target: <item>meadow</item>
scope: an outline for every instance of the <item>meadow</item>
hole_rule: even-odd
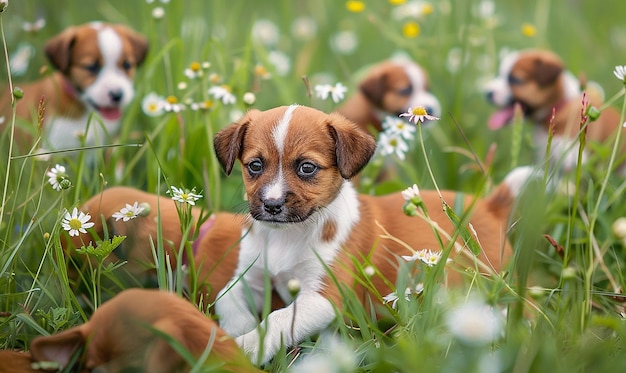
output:
[[[484,195],[513,168],[534,161],[530,127],[519,122],[495,132],[487,128],[487,119],[493,111],[482,91],[485,82],[496,74],[500,57],[507,50],[548,47],[564,58],[568,69],[598,83],[624,118],[624,83],[612,74],[616,66],[626,64],[626,28],[623,1],[536,1],[442,0],[286,1],[66,0],[12,0],[0,17],[3,43],[13,62],[11,76],[14,84],[38,78],[48,64],[42,50],[45,40],[70,25],[96,20],[124,23],[147,36],[151,49],[135,80],[136,96],[123,118],[123,130],[107,147],[91,150],[92,158],[62,154],[37,155],[37,142],[28,153],[13,148],[9,130],[0,135],[0,349],[25,349],[34,337],[63,330],[85,321],[99,302],[128,286],[117,280],[125,268],[122,264],[92,268],[79,285],[69,280],[72,263],[65,261],[60,238],[67,234],[60,224],[64,215],[107,186],[125,185],[164,195],[170,185],[194,191],[203,196],[195,203],[209,212],[224,210],[238,212],[245,210],[241,177],[226,177],[218,165],[212,149],[212,136],[251,108],[263,109],[298,103],[329,112],[342,103],[315,96],[315,85],[343,83],[353,93],[363,72],[374,63],[401,54],[411,57],[428,71],[431,89],[442,103],[441,119],[421,129],[404,154],[377,155],[364,172],[365,181],[359,185],[362,193],[379,194],[402,190],[416,183],[420,189],[443,188]],[[606,147],[597,146],[594,158],[559,180],[541,163],[537,167],[543,178],[529,187],[518,205],[517,222],[509,235],[516,255],[505,272],[490,279],[468,273],[466,287],[447,289],[436,282],[440,273],[425,265],[421,279],[396,278],[399,294],[415,281],[425,286],[386,304],[388,318],[378,323],[346,293],[347,312],[334,324],[335,337],[306,340],[292,353],[281,352],[265,370],[278,373],[305,359],[313,371],[353,372],[587,372],[626,371],[625,251],[626,181],[609,167],[625,157]],[[159,287],[182,293],[182,286],[170,269],[159,267]],[[399,165],[395,179],[380,183],[373,182],[385,158]],[[58,164],[64,167],[68,182],[56,191],[45,174]],[[8,82],[7,58],[0,65],[3,90]],[[226,95],[217,96],[216,86],[225,89]],[[14,117],[0,118],[10,126]],[[88,297],[76,295],[79,287]]]

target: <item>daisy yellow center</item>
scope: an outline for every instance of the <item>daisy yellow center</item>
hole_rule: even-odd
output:
[[[181,196],[182,199],[187,200],[189,197],[190,196],[186,193],[182,193]]]
[[[127,211],[124,215],[128,217],[133,217],[135,215],[133,211]]]
[[[212,107],[213,107],[214,104],[213,101],[209,100],[205,100],[202,105],[202,107],[208,109]]]
[[[365,4],[361,1],[357,1],[351,0],[346,3],[346,7],[348,11],[356,13],[358,12],[362,12],[365,8]]]
[[[267,74],[267,71],[264,66],[258,65],[257,65],[254,70],[256,75],[262,76]]]
[[[176,104],[178,101],[176,97],[174,96],[168,96],[166,99],[167,102],[171,104]]]
[[[536,32],[536,27],[531,24],[530,24],[527,23],[522,26],[522,33],[524,36],[531,37],[535,36]]]
[[[79,219],[75,218],[74,218],[70,220],[69,220],[68,224],[72,230],[78,230],[82,227],[82,223]]]
[[[150,112],[154,112],[157,111],[157,107],[158,107],[157,103],[151,103],[148,105],[148,109]]]
[[[222,85],[222,88],[228,92],[230,93],[231,92],[231,88],[227,85]]]
[[[197,62],[192,62],[190,65],[190,69],[195,72],[200,71],[201,69],[201,64]]]
[[[408,38],[414,38],[418,36],[420,32],[420,27],[418,23],[414,22],[408,22],[403,25],[402,30],[403,35]]]
[[[391,139],[390,142],[389,142],[392,147],[396,147],[398,145],[398,141],[395,139]]]
[[[423,107],[417,107],[412,109],[412,114],[416,116],[424,116],[428,114],[425,108]]]
[[[434,8],[432,4],[428,3],[423,5],[422,11],[424,15],[432,14],[434,12]]]

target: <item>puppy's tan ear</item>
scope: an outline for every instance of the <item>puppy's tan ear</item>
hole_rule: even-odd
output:
[[[70,27],[46,42],[44,49],[47,57],[56,70],[66,73],[70,65],[71,51],[72,46],[75,40],[77,29],[74,27]]]
[[[229,175],[232,171],[235,161],[240,158],[242,150],[244,138],[250,118],[250,113],[257,110],[253,110],[238,122],[234,123],[227,127],[217,132],[214,138],[214,146],[217,158],[226,174]]]
[[[132,51],[135,59],[134,63],[138,66],[142,64],[146,57],[149,49],[149,44],[147,39],[142,35],[130,28],[124,25],[114,25],[115,29],[120,33],[125,36],[132,46],[133,50]]]
[[[331,113],[328,117],[328,128],[331,135],[334,138],[336,146],[335,150],[338,168],[341,175],[344,179],[350,179],[360,172],[370,160],[376,149],[376,142],[373,136],[359,128],[358,126],[338,113]]]
[[[74,355],[85,343],[85,334],[83,332],[83,325],[72,328],[60,333],[49,336],[41,336],[34,339],[30,345],[30,351],[32,356],[35,361],[53,361],[59,363],[63,368],[67,367]]]
[[[544,86],[553,84],[559,76],[563,70],[563,65],[555,61],[550,61],[542,59],[535,59],[535,79],[540,86]]]
[[[377,106],[381,106],[382,104],[383,97],[386,91],[386,83],[387,77],[384,73],[382,74],[375,74],[364,79],[359,86],[359,89],[364,96],[372,103]]]

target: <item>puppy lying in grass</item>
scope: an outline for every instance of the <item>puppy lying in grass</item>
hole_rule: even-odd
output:
[[[231,281],[218,297],[215,308],[222,326],[255,362],[265,363],[273,357],[282,345],[291,346],[327,328],[342,309],[342,291],[346,286],[364,306],[382,303],[379,294],[388,294],[397,276],[399,257],[425,248],[437,251],[447,246],[454,247],[450,254],[451,266],[462,269],[473,268],[478,272],[497,275],[511,258],[511,247],[507,240],[508,218],[517,195],[532,171],[528,168],[516,169],[485,199],[448,191],[422,191],[416,197],[427,210],[429,218],[425,220],[404,215],[402,211],[405,200],[400,193],[377,197],[357,194],[350,181],[366,164],[374,152],[376,144],[373,137],[339,114],[327,114],[311,108],[294,105],[262,111],[252,110],[242,119],[217,133],[214,142],[217,156],[226,173],[230,174],[237,160],[241,163],[250,216],[249,225],[242,235],[237,269]],[[256,315],[262,310],[268,289],[270,283],[288,306],[273,311],[259,324]],[[459,206],[464,211],[471,208],[471,229],[464,224],[457,225],[442,209],[442,200]],[[375,273],[367,286],[357,279],[357,266],[372,267]],[[480,254],[476,256],[467,249],[473,240],[480,242]],[[458,271],[449,270],[449,281],[457,283],[462,279]],[[300,285],[295,296],[290,285],[293,281]]]
[[[161,372],[166,373],[184,371],[189,371],[191,365],[198,359],[206,359],[205,364],[218,367],[220,371],[239,372],[257,372],[234,342],[218,325],[189,302],[173,294],[157,290],[131,289],[122,292],[101,306],[86,323],[51,336],[38,337],[31,342],[30,351],[34,361],[50,361],[58,363],[61,368],[68,368],[74,357],[84,348],[83,358],[78,360],[84,369],[105,372],[119,372],[131,369],[154,373]]]

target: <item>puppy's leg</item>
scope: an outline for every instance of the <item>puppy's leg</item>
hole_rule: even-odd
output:
[[[257,361],[261,364],[267,363],[278,351],[283,343],[287,346],[291,346],[301,341],[308,336],[313,335],[328,327],[335,317],[334,308],[330,301],[321,294],[316,292],[301,292],[297,297],[294,302],[284,308],[271,312],[266,320],[261,323],[260,327],[236,338],[237,343],[253,361]],[[260,342],[262,334],[264,336],[263,343]],[[262,349],[262,355],[258,355]]]
[[[228,335],[235,337],[240,336],[254,329],[259,323],[257,316],[262,309],[265,295],[263,271],[252,268],[243,276],[239,275],[234,277],[218,295],[215,305],[215,310],[219,318],[220,327],[225,330]]]

